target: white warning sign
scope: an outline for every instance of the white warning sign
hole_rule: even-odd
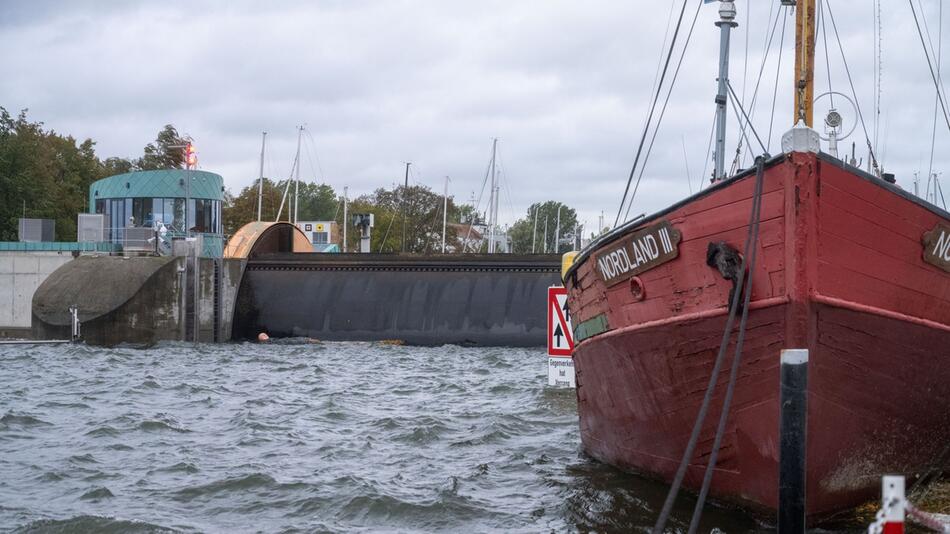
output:
[[[548,386],[576,387],[574,365],[571,355],[574,347],[573,331],[571,323],[571,315],[567,303],[567,293],[565,288],[560,286],[554,286],[548,288],[547,311],[548,338],[547,342],[548,356]]]

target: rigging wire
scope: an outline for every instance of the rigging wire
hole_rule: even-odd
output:
[[[830,108],[835,110],[834,95],[832,84],[832,79],[830,65],[829,49],[826,30],[827,26],[824,19],[824,1],[819,1],[818,6],[818,24],[821,29],[823,41],[823,46],[825,55],[828,86],[828,93],[830,101]]]
[[[685,136],[681,136],[682,147],[683,151],[685,168],[686,172],[686,176],[690,195],[693,195],[692,186],[689,165],[689,161],[687,153],[685,140]]]
[[[950,116],[948,116],[945,102],[940,90],[940,84],[934,70],[932,62],[924,40],[924,37],[914,5],[912,0],[909,0],[910,6],[913,14],[919,37],[920,37],[929,68],[933,79],[940,104],[943,111],[944,117],[947,123],[948,129],[950,129]]]
[[[712,141],[714,137],[715,128],[716,124],[716,113],[714,113],[713,116],[712,126],[711,126],[705,161],[701,177],[700,178],[699,190],[702,191],[706,183],[703,177],[705,177],[708,170],[708,165],[712,158]]]
[[[771,144],[774,122],[778,88],[783,56],[782,52],[784,49],[785,36],[789,11],[788,6],[782,10],[786,16],[783,17],[782,28],[779,44],[779,49],[773,93],[772,106],[770,116],[768,137],[767,140],[767,148],[771,149]]]
[[[876,173],[878,170],[878,163],[875,155],[876,149],[872,146],[870,137],[858,99],[853,80],[845,54],[831,6],[829,1],[826,6],[828,14],[839,50],[852,93],[859,118],[866,141],[869,152],[870,161]]]
[[[625,218],[629,218],[629,214],[640,185],[646,166],[650,156],[661,124],[668,106],[670,98],[680,71],[692,35],[697,21],[700,10],[703,4],[699,2],[687,36],[667,91],[663,106],[653,131],[651,139],[642,163],[637,180],[624,216]]]
[[[771,42],[774,36],[775,30],[772,24],[777,24],[780,13],[775,14],[775,2],[769,2],[770,7],[767,19],[766,29],[773,27],[772,31],[766,31],[764,35],[763,46],[763,61],[756,84],[757,87],[761,80],[765,64],[765,57],[769,52]],[[757,89],[754,92],[752,105],[750,107],[750,115],[755,117],[756,107],[756,99]],[[742,153],[742,165],[744,165],[748,152]],[[777,17],[773,23],[773,14]],[[745,95],[743,92],[743,104]],[[750,22],[747,19],[747,24]]]
[[[750,120],[730,83],[727,81],[726,86],[732,99],[737,120],[741,124],[743,119],[739,117],[739,111],[741,111],[742,115],[745,119],[746,125],[753,133],[760,146],[765,154],[768,155],[767,149],[755,129]],[[744,128],[743,129],[743,135],[745,138],[747,145],[751,145]]]
[[[623,213],[627,198],[643,149],[652,121],[653,116],[673,54],[685,12],[688,0],[684,0],[665,62],[660,79],[655,92],[646,123],[644,127],[632,168],[630,172],[620,206],[615,220],[614,227],[618,225],[622,213]],[[698,4],[697,8],[701,8],[702,4]]]
[[[305,148],[308,150],[308,160],[311,157],[309,153],[310,148],[312,147],[313,151],[313,159],[315,159],[322,183],[326,184],[326,180],[325,176],[316,146],[315,140],[312,135],[309,129],[305,129],[306,136],[310,140],[311,146]],[[311,171],[313,171],[313,163],[311,159]]]
[[[884,58],[881,50],[883,43],[883,33],[884,28],[881,19],[881,0],[874,0],[874,152],[878,153],[881,125],[881,77],[884,67]],[[832,7],[828,6],[829,13]]]
[[[926,17],[922,17],[922,21],[925,32],[927,36],[927,42],[932,55],[936,56],[936,52],[934,51],[933,40],[929,28]],[[941,93],[945,101],[948,100],[946,91],[938,68],[938,79]],[[922,14],[925,12],[919,0],[918,1],[918,6]]]
[[[486,167],[485,176],[475,206],[473,206],[474,211],[472,215],[474,219],[469,223],[469,227],[465,239],[463,243],[463,247],[461,252],[465,252],[468,246],[470,236],[478,215],[478,208],[480,207],[484,192],[491,170],[491,163],[490,160]]]
[[[767,40],[763,54],[763,58],[760,67],[753,93],[752,100],[750,107],[750,115],[754,117],[757,98],[765,67],[771,50],[771,45],[777,28],[778,18],[777,16],[773,23],[770,17],[770,23],[772,27],[771,31],[767,33]],[[742,125],[740,120],[741,135],[737,145],[736,154],[731,166],[730,174],[736,174],[740,161],[740,156],[744,160],[744,156],[749,153],[741,151],[742,145],[742,139],[745,135],[745,125]],[[743,96],[741,101],[744,106],[745,101]]]
[[[927,187],[925,196],[929,196],[931,178],[933,173],[933,161],[934,157],[938,107],[939,105],[938,97],[935,95],[932,132],[929,161]],[[942,62],[942,41],[943,19],[943,5],[941,1],[939,4],[938,19],[939,23],[938,30],[937,72],[938,79],[940,77]]]

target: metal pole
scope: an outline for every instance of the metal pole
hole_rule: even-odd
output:
[[[346,227],[350,225],[350,221],[348,219],[346,210],[349,206],[346,205],[346,197],[349,187],[344,186],[343,189],[343,252],[346,252]]]
[[[554,253],[559,253],[559,248],[560,226],[560,215],[562,206],[560,204],[558,207],[556,222],[555,234],[554,249]]]
[[[447,193],[449,178],[448,176],[445,177],[444,194],[443,217],[442,246],[442,253],[445,254],[446,248],[446,240],[447,218]]]
[[[262,145],[260,163],[259,185],[258,200],[257,220],[259,223],[262,219],[262,205],[264,164],[265,144],[267,132],[265,130],[262,134]]]
[[[493,138],[492,153],[490,164],[491,183],[489,207],[489,238],[488,253],[494,253],[495,249],[495,226],[497,222],[495,219],[495,206],[497,202],[496,193],[496,158],[497,138]]]
[[[730,30],[738,25],[734,20],[736,16],[736,9],[732,0],[721,0],[719,12],[721,20],[714,23],[721,29],[720,50],[720,64],[718,82],[718,91],[715,101],[717,105],[716,124],[716,141],[715,158],[714,181],[725,180],[725,158],[726,124],[727,89],[729,66]]]
[[[402,236],[402,241],[401,252],[406,253],[406,233],[408,190],[408,186],[409,168],[412,162],[405,162],[405,177],[402,206],[403,207]]]
[[[535,252],[536,239],[537,227],[538,205],[534,205],[534,221],[532,239],[532,254],[536,253]]]
[[[299,186],[301,162],[300,159],[301,141],[303,126],[299,126],[298,129],[298,139],[296,155],[296,161],[297,159],[295,182],[294,207],[293,223],[296,225],[298,221],[299,211]]]
[[[805,532],[806,496],[806,438],[807,416],[807,370],[809,355],[808,349],[785,349],[781,354],[780,389],[780,419],[779,438],[780,442],[779,459],[778,532],[784,534]]]

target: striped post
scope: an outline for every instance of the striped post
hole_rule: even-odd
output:
[[[904,534],[905,508],[906,501],[905,496],[905,480],[903,476],[884,476],[882,483],[882,506],[885,512],[882,534]]]

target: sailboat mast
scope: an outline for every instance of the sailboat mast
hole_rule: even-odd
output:
[[[535,254],[537,232],[538,212],[538,206],[536,203],[534,211],[534,221],[532,239],[532,254]]]
[[[808,128],[813,127],[814,74],[815,46],[815,0],[798,0],[796,11],[796,42],[795,65],[795,113],[794,118],[795,124],[802,120]]]
[[[728,85],[730,38],[731,30],[739,24],[735,22],[736,10],[734,2],[730,0],[721,0],[719,12],[721,20],[714,23],[721,29],[720,52],[720,60],[717,95],[715,100],[717,105],[716,118],[716,137],[715,164],[713,181],[725,180],[725,155]]]
[[[445,178],[445,182],[443,200],[443,218],[442,241],[442,254],[445,254],[446,246],[447,212],[447,194],[449,178],[447,175]]]
[[[301,162],[300,157],[301,145],[301,141],[303,126],[298,127],[298,138],[296,156],[297,165],[296,166],[295,185],[293,217],[293,222],[295,225],[298,221],[299,211],[299,186]]]
[[[347,252],[347,228],[349,224],[348,217],[348,186],[344,186],[343,199],[343,233],[342,248],[342,252]]]
[[[489,209],[489,236],[488,253],[494,253],[495,249],[495,230],[497,211],[496,206],[497,202],[496,179],[496,158],[497,138],[494,138],[492,146],[492,153],[490,165],[491,183]]]
[[[265,130],[262,134],[262,145],[260,163],[259,188],[258,195],[258,201],[257,220],[259,223],[262,219],[262,205],[263,185],[264,163],[265,145],[267,132]]]

